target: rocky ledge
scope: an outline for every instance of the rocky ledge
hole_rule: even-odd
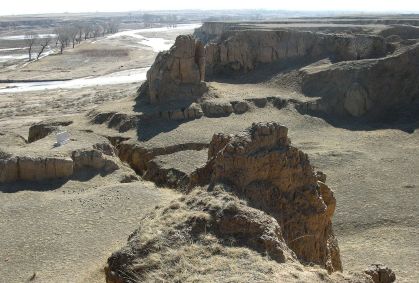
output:
[[[41,122],[33,125],[29,130],[29,139],[31,142],[22,141],[22,138],[10,133],[4,133],[0,135],[0,184],[22,181],[28,182],[49,181],[58,179],[67,180],[81,174],[87,173],[107,175],[116,172],[120,177],[121,181],[137,180],[134,171],[120,161],[114,148],[108,139],[102,136],[72,128],[60,128],[69,131],[70,138],[67,143],[61,145],[57,144],[55,134],[59,127],[67,126],[72,124],[72,120],[51,120]]]

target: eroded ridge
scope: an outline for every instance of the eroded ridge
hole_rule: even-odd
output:
[[[285,264],[315,263],[326,269],[329,273],[342,270],[342,266],[337,241],[333,233],[331,220],[336,203],[333,193],[324,183],[325,179],[324,174],[315,174],[306,154],[291,146],[287,134],[287,128],[277,123],[257,123],[241,134],[230,136],[217,133],[210,144],[207,164],[192,174],[189,194],[173,202],[169,207],[159,208],[141,220],[141,228],[131,235],[127,246],[115,253],[109,258],[106,270],[108,282],[130,282],[131,278],[142,280],[151,280],[157,276],[169,276],[176,272],[176,267],[168,265],[174,256],[172,247],[177,247],[183,258],[188,261],[198,253],[207,253],[216,247],[224,251],[229,241],[232,249],[246,248],[261,254],[267,254],[275,262]],[[190,250],[190,243],[194,243],[196,250]],[[222,256],[226,258],[231,256],[222,252]],[[152,262],[153,258],[160,258],[158,262]],[[215,257],[207,261],[216,261]]]
[[[288,129],[284,126],[274,123],[258,123],[254,125],[241,135],[231,136],[220,134],[214,135],[209,152],[209,161],[204,170],[210,177],[210,182],[212,186],[219,183],[228,184],[232,193],[244,198],[248,201],[249,205],[262,210],[276,218],[282,228],[285,241],[300,259],[322,265],[330,271],[342,270],[337,241],[333,233],[331,220],[336,206],[336,201],[331,190],[324,184],[325,180],[319,181],[310,163],[307,155],[291,145],[287,135]],[[198,177],[194,180],[200,183],[206,183]],[[197,172],[197,176],[205,174]]]

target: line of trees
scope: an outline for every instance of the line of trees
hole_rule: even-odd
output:
[[[65,48],[72,46],[73,49],[76,44],[80,44],[84,40],[91,39],[91,38],[95,39],[101,36],[105,36],[107,34],[112,34],[119,31],[119,22],[115,20],[109,20],[111,21],[89,22],[78,22],[67,26],[55,27],[53,35],[44,36],[40,36],[34,32],[30,32],[25,35],[24,39],[27,49],[28,47],[29,61],[32,61],[32,54],[35,47],[39,45],[36,57],[36,59],[39,59],[46,49],[51,43],[55,41],[55,47],[59,47],[59,53],[62,54]]]

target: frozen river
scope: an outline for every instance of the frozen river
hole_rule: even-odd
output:
[[[70,80],[60,81],[51,81],[47,82],[43,81],[37,82],[11,83],[4,88],[0,89],[0,93],[11,93],[57,89],[71,89],[88,87],[100,85],[108,85],[139,82],[144,81],[149,67],[148,67],[115,72],[110,74],[97,77],[88,77]],[[107,38],[113,38],[125,36],[139,39],[139,44],[152,48],[153,51],[158,52],[168,50],[172,46],[173,41],[161,38],[147,37],[143,34],[168,31],[169,30],[177,29],[181,30],[194,29],[202,25],[200,24],[185,24],[170,28],[168,27],[164,27],[145,29],[140,29],[124,31],[108,36]]]

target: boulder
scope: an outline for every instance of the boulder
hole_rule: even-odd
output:
[[[202,110],[205,116],[208,117],[224,117],[229,116],[232,112],[233,114],[233,108],[230,102],[208,101],[205,102],[201,104]]]
[[[371,264],[364,272],[371,277],[374,283],[391,283],[396,281],[396,277],[394,273],[391,269],[384,265],[380,264]]]
[[[232,101],[233,110],[234,108],[234,113],[238,114],[242,114],[248,111],[249,109],[249,104],[245,101],[234,101],[233,103]]]

